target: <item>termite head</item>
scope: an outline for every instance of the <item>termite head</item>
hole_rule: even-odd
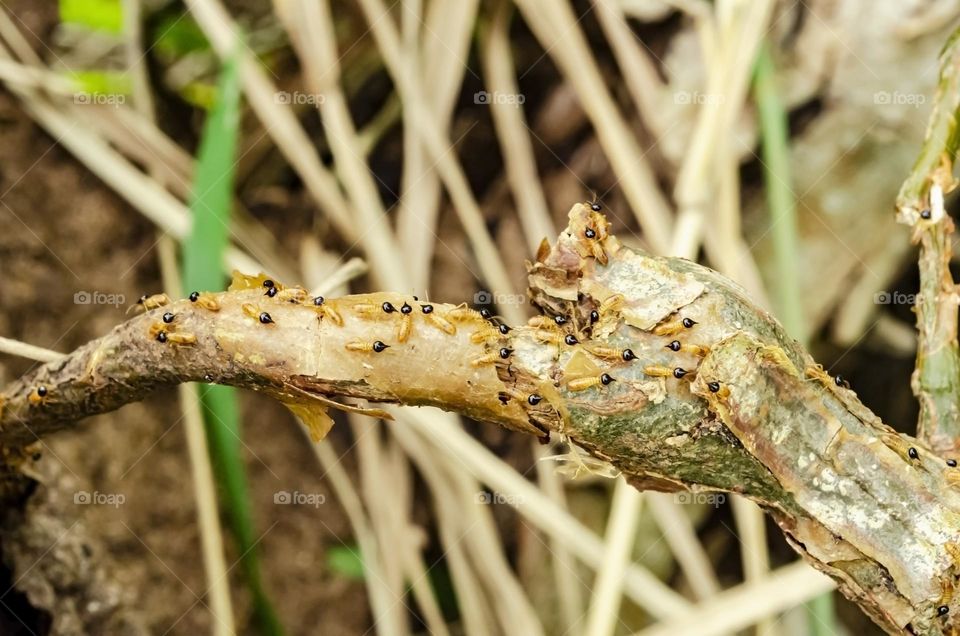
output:
[[[33,405],[39,405],[44,401],[48,394],[48,388],[44,385],[39,385],[30,392],[27,400]]]
[[[706,382],[707,389],[721,399],[724,399],[728,397],[730,393],[729,387],[716,380]]]

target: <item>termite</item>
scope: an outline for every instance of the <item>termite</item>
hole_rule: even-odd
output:
[[[681,379],[690,373],[690,372],[680,367],[677,367],[672,369],[662,366],[655,365],[644,367],[644,373],[649,376],[656,377],[673,377],[677,379]]]
[[[488,325],[484,325],[475,332],[470,335],[470,341],[476,344],[481,344],[493,342],[499,340],[500,335],[502,332]]]
[[[671,336],[680,332],[684,329],[690,329],[698,323],[690,318],[685,317],[680,320],[663,324],[655,327],[653,333],[658,336]]]
[[[533,332],[533,335],[536,339],[542,342],[559,346],[561,343],[570,346],[578,344],[579,340],[572,334],[565,334],[559,330],[551,331],[540,329]]]
[[[945,616],[949,611],[949,603],[953,600],[954,592],[953,575],[948,575],[941,578],[941,595],[936,602],[938,616]]]
[[[526,394],[522,393],[514,388],[508,388],[498,393],[498,398],[504,405],[511,399],[516,399],[523,402],[532,407],[539,405],[542,401],[543,397],[536,393]]]
[[[514,350],[504,347],[503,347],[498,350],[479,357],[471,361],[471,366],[478,367],[493,364],[501,360],[505,360],[509,358],[513,351]]]
[[[138,308],[142,308],[147,311],[165,306],[171,302],[169,298],[166,294],[161,293],[149,296],[146,295],[142,296],[137,300],[136,305],[132,306],[128,311]]]
[[[28,397],[28,401],[33,405],[38,405],[42,403],[48,394],[48,390],[46,386],[40,385],[33,389],[30,393]]]
[[[196,335],[188,334],[172,331],[170,325],[165,322],[154,322],[149,329],[150,336],[162,344],[168,343],[179,345],[192,345],[197,342]]]
[[[625,299],[624,294],[616,293],[609,296],[601,302],[598,309],[601,316],[604,314],[619,310],[624,303]]]
[[[422,313],[429,324],[449,335],[456,335],[456,326],[449,321],[444,317],[436,313],[434,306],[430,304],[423,304],[421,308]]]
[[[468,307],[464,303],[458,306],[453,308],[446,312],[446,318],[451,321],[456,323],[463,322],[474,319],[483,319],[483,315],[479,312]]]
[[[400,343],[406,342],[411,332],[413,324],[412,315],[413,308],[408,303],[404,302],[400,309],[400,321],[397,332],[397,338]]]
[[[584,347],[588,353],[598,358],[611,361],[617,361],[621,360],[625,362],[629,362],[638,358],[630,348],[622,349],[618,349],[590,343],[585,343]]]
[[[948,553],[951,558],[955,571],[960,571],[960,543],[949,541],[943,544],[944,550]]]
[[[568,382],[567,387],[570,391],[582,391],[600,385],[606,386],[616,381],[613,377],[606,373],[604,373],[599,376],[575,379]]]
[[[673,340],[664,347],[676,352],[688,353],[700,357],[706,356],[710,350],[708,346],[689,344],[682,344],[677,340]]]
[[[540,330],[551,330],[556,328],[557,326],[554,320],[548,316],[540,315],[529,319],[527,323],[529,327]]]
[[[919,452],[917,447],[911,445],[900,436],[894,432],[889,432],[881,435],[880,438],[884,445],[896,453],[905,461],[911,463],[919,459]],[[950,484],[950,476],[948,470],[947,480]]]
[[[601,213],[590,204],[592,210],[589,223],[584,229],[583,238],[588,249],[595,259],[603,265],[607,265],[608,261],[606,253],[603,247],[602,243],[607,237],[607,227],[608,223]]]
[[[166,334],[169,328],[170,327],[162,322],[155,322],[151,324],[148,332],[151,338],[154,338],[160,340],[160,334]],[[165,342],[166,340],[165,335],[164,338],[161,342]]]
[[[278,300],[291,302],[292,303],[303,303],[307,298],[308,294],[302,287],[293,287],[291,288],[282,289],[279,293],[274,293],[271,297],[275,296]],[[269,288],[275,290],[276,287]]]
[[[381,341],[377,340],[373,342],[356,341],[346,343],[345,348],[349,351],[371,353],[381,353],[390,347],[387,345]]]
[[[257,320],[262,324],[267,325],[275,323],[272,317],[268,312],[262,311],[255,305],[250,303],[244,303],[241,307],[244,314]]]
[[[166,341],[174,345],[189,346],[196,344],[197,340],[196,336],[192,334],[174,332],[170,333],[164,332]]]
[[[948,468],[945,473],[946,480],[949,486],[954,486],[960,485],[960,470],[952,468]],[[960,560],[958,560],[958,566],[960,566]]]
[[[211,294],[201,294],[198,292],[192,292],[190,296],[190,301],[205,309],[215,312],[220,311],[220,306],[216,299]]]
[[[352,309],[354,313],[362,317],[369,318],[380,318],[396,312],[396,309],[392,303],[385,301],[379,305],[368,303],[362,303],[354,305]]]
[[[339,312],[331,306],[326,304],[323,296],[317,296],[313,298],[313,305],[319,314],[321,319],[325,318],[329,318],[333,323],[339,327],[343,327],[343,319]]]

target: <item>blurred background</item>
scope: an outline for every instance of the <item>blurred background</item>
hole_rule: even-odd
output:
[[[937,53],[960,20],[959,0],[94,0],[3,0],[0,10],[0,381],[10,381],[59,352],[67,352],[112,329],[142,294],[224,288],[231,268],[268,275],[328,295],[386,289],[486,307],[513,323],[528,318],[524,265],[543,237],[555,237],[575,201],[601,201],[617,235],[630,246],[701,261],[738,281],[889,424],[913,433],[917,409],[909,387],[915,348],[912,306],[918,275],[908,230],[894,224],[893,199],[918,152],[937,83]],[[794,555],[777,528],[751,504],[720,494],[640,494],[606,471],[573,479],[562,443],[540,448],[530,439],[432,410],[395,409],[395,423],[342,417],[327,440],[315,446],[287,410],[263,397],[207,385],[162,393],[42,442],[32,495],[0,525],[0,634],[733,634],[870,634],[879,630]]]

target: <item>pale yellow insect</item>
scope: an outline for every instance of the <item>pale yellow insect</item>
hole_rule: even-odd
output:
[[[528,326],[535,329],[548,331],[551,330],[555,330],[558,328],[554,320],[547,316],[540,315],[533,317],[528,320]]]
[[[629,362],[636,359],[636,356],[631,349],[618,349],[592,343],[588,341],[584,343],[584,347],[588,353],[598,358],[611,361],[620,361]]]
[[[474,320],[483,320],[481,314],[477,311],[470,308],[465,305],[460,305],[449,310],[445,315],[448,320],[456,323]]]
[[[364,341],[355,340],[345,344],[345,348],[349,351],[368,353],[381,353],[390,347],[381,341],[366,342]]]
[[[499,341],[501,333],[496,329],[487,323],[481,326],[477,331],[471,334],[470,338],[471,342],[476,344],[493,343]]]
[[[196,336],[192,334],[172,332],[174,333],[167,333],[166,338],[168,342],[175,345],[188,346],[196,344],[197,340]]]
[[[608,261],[607,255],[603,246],[603,241],[608,237],[608,223],[603,215],[591,204],[589,204],[593,211],[589,214],[589,219],[583,231],[583,235],[580,240],[587,248],[593,257],[603,265],[607,265]]]
[[[954,589],[953,576],[949,574],[946,576],[942,577],[940,582],[941,588],[941,595],[936,602],[939,613],[940,608],[947,607],[954,597]]]
[[[221,307],[215,297],[209,294],[198,294],[195,299],[191,295],[191,301],[204,309],[215,312],[219,311]]]
[[[490,365],[509,358],[512,353],[511,349],[502,346],[498,351],[494,351],[474,359],[471,362],[471,366],[477,367]]]
[[[445,318],[437,313],[433,305],[426,304],[421,306],[422,313],[427,322],[436,328],[450,335],[455,335],[457,331],[456,326]]]
[[[658,336],[671,336],[681,332],[685,329],[690,329],[698,323],[690,318],[681,318],[683,319],[659,325],[655,327],[653,333]]]
[[[255,305],[251,303],[242,303],[241,308],[242,312],[247,316],[251,318],[259,320],[259,318],[262,313],[260,309]]]
[[[143,296],[137,300],[137,304],[128,309],[128,312],[133,309],[142,308],[147,311],[165,306],[171,302],[169,298],[166,294],[161,293],[149,296]]]
[[[677,379],[682,379],[691,372],[679,367],[671,369],[670,368],[658,365],[644,366],[644,373],[649,376],[656,377],[673,377]]]
[[[278,300],[296,303],[302,303],[306,301],[308,295],[305,289],[298,287],[288,288],[282,289],[276,293],[275,298]]]
[[[604,373],[598,376],[574,379],[568,382],[567,387],[570,391],[582,391],[593,387],[602,386],[606,386],[616,381],[616,380],[606,373]]]
[[[710,351],[709,347],[703,345],[687,344],[681,344],[678,340],[674,340],[664,347],[672,351],[691,354],[700,357],[706,356]]]
[[[319,313],[324,317],[329,318],[332,322],[338,326],[343,326],[343,319],[339,312],[336,311],[333,307],[329,306],[323,306],[319,308]]]

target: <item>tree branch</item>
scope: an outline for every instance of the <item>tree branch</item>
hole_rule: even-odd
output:
[[[947,41],[940,58],[940,75],[933,108],[921,152],[910,174],[902,186],[896,201],[898,221],[913,227],[913,240],[920,244],[919,268],[920,290],[915,303],[919,335],[916,368],[912,383],[913,390],[920,403],[918,436],[940,452],[956,452],[960,438],[960,350],[957,339],[959,297],[949,267],[952,255],[954,223],[944,210],[943,196],[954,188],[953,166],[960,143],[958,116],[960,112],[960,29]]]
[[[265,287],[263,278],[237,277],[229,292],[205,294],[152,309],[62,359],[45,364],[0,392],[0,442],[12,464],[23,447],[86,416],[114,409],[161,387],[188,381],[215,382],[262,391],[277,397],[310,423],[317,438],[332,424],[324,411],[338,398],[435,406],[539,436],[558,434],[621,470],[636,487],[661,490],[708,489],[743,493],[770,511],[792,544],[809,562],[837,580],[842,591],[888,631],[936,635],[952,628],[959,607],[943,593],[955,580],[960,497],[954,488],[960,473],[916,441],[883,425],[851,392],[828,377],[767,313],[752,305],[741,289],[711,270],[684,260],[652,257],[626,248],[608,233],[604,216],[581,203],[571,209],[569,225],[552,248],[545,242],[529,269],[531,301],[545,314],[508,331],[473,310],[387,293],[349,296],[317,304],[300,288]]]

